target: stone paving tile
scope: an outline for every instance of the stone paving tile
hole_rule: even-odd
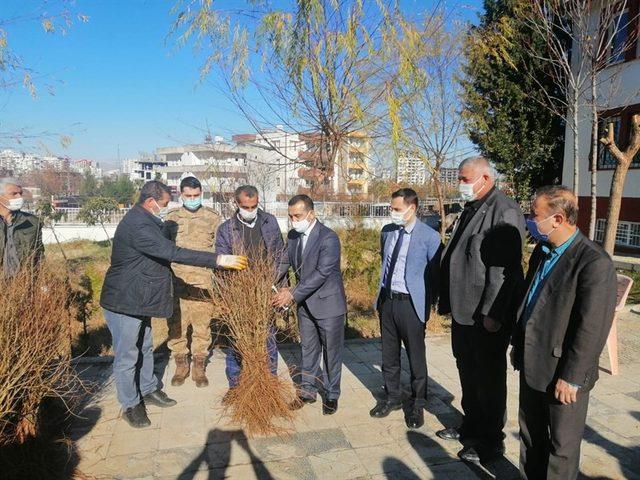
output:
[[[222,478],[239,479],[357,479],[440,479],[495,478],[507,480],[518,478],[517,374],[510,370],[508,376],[508,417],[505,460],[486,465],[483,470],[471,469],[457,459],[458,443],[441,441],[434,432],[444,426],[458,426],[460,419],[460,387],[454,360],[450,352],[450,338],[446,336],[429,336],[427,348],[429,367],[429,395],[424,427],[416,431],[407,431],[402,412],[394,412],[386,419],[371,419],[368,413],[382,393],[380,341],[348,343],[344,354],[343,392],[338,413],[330,417],[322,416],[320,401],[301,410],[290,426],[290,434],[273,437],[246,438],[242,430],[232,424],[219,400],[228,388],[224,372],[224,353],[216,350],[208,368],[210,387],[197,390],[190,379],[180,388],[165,385],[166,391],[180,403],[169,409],[149,408],[153,427],[134,431],[121,419],[108,364],[94,365],[83,371],[83,376],[105,388],[88,401],[70,433],[77,442],[81,471],[98,479],[127,479],[132,478],[197,480]],[[582,455],[582,471],[586,478],[639,478],[640,452],[640,362],[627,351],[621,358],[621,375],[613,378],[604,371],[592,394]],[[299,365],[299,349],[293,345],[281,349],[280,372],[288,376],[288,365]],[[156,365],[166,385],[175,367],[164,359]],[[409,380],[405,365],[403,383],[404,393],[409,393]],[[625,340],[624,348],[640,342]],[[608,361],[603,353],[602,366],[608,369]],[[640,332],[626,330],[632,332],[640,340]]]

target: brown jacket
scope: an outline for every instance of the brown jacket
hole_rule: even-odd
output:
[[[204,251],[214,252],[215,234],[221,220],[220,215],[210,208],[202,206],[194,212],[182,207],[170,211],[165,220],[165,227],[168,234],[178,247]],[[181,281],[191,286],[206,289],[210,288],[212,283],[212,269],[172,263],[171,267],[177,281]]]

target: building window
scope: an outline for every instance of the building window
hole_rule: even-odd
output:
[[[640,223],[620,221],[618,224],[615,243],[617,245],[633,247],[640,247]],[[604,241],[604,236],[606,225],[606,219],[597,219],[596,223],[595,240],[600,243]]]
[[[613,38],[611,42],[609,56],[609,64],[613,64],[621,62],[625,60],[627,50],[629,49],[630,36],[631,30],[629,9],[627,8],[614,18],[608,30],[609,39],[613,34]]]
[[[607,127],[610,122],[614,124],[614,138],[617,146],[621,149],[625,149],[628,144],[630,133],[633,114],[640,114],[640,104],[636,104],[599,113],[600,118],[599,123],[599,138],[607,137]],[[613,170],[616,166],[616,161],[610,153],[607,148],[599,143],[598,162],[598,170]],[[640,152],[634,158],[630,166],[631,169],[640,168]]]

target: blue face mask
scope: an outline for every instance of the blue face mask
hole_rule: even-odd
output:
[[[536,241],[541,242],[548,242],[550,236],[557,227],[553,227],[551,231],[545,234],[539,231],[539,225],[545,222],[554,216],[553,215],[541,221],[537,222],[531,219],[527,219],[526,222],[527,228],[530,234]]]
[[[199,197],[195,199],[183,199],[183,206],[189,210],[194,211],[198,209],[202,204],[202,199]]]

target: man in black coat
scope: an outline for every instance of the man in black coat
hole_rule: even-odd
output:
[[[617,280],[612,260],[600,247],[583,236],[577,228],[578,204],[575,195],[566,187],[552,186],[538,190],[527,224],[532,237],[539,242],[532,255],[526,280],[520,296],[522,300],[518,313],[518,321],[512,339],[512,358],[515,368],[520,371],[520,470],[525,479],[571,480],[578,477],[580,446],[584,429],[590,392],[598,377],[598,361],[611,327],[615,309]]]
[[[437,432],[438,437],[449,440],[461,440],[465,447],[458,454],[463,460],[474,462],[500,455],[505,451],[503,445],[507,395],[506,376],[507,361],[506,356],[512,326],[515,322],[516,305],[513,299],[517,287],[523,279],[521,260],[524,235],[524,217],[517,203],[495,188],[494,174],[487,160],[482,157],[470,157],[459,165],[460,196],[466,201],[464,209],[442,254],[439,309],[441,314],[452,314],[452,348],[459,374],[462,390],[461,404],[464,414],[462,425],[458,428],[447,428]]]
[[[247,267],[247,257],[228,255],[216,255],[212,252],[203,252],[177,247],[166,235],[162,218],[171,197],[170,188],[158,181],[149,181],[142,187],[138,202],[125,216],[117,227],[113,242],[111,265],[106,274],[100,301],[108,327],[113,337],[114,358],[113,369],[118,398],[124,410],[124,417],[131,426],[138,428],[150,425],[144,404],[166,407],[176,404],[158,386],[158,379],[154,376],[153,345],[150,317],[170,318],[173,311],[173,286],[170,266],[172,262],[210,268],[242,269]]]

